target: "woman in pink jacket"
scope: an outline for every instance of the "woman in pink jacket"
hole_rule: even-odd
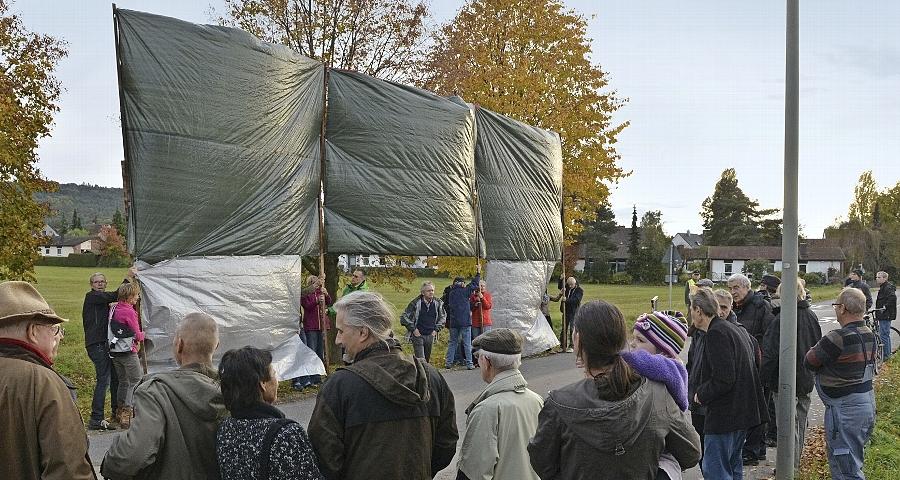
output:
[[[139,298],[139,289],[137,283],[124,283],[117,290],[118,301],[113,307],[109,324],[111,334],[115,338],[134,338],[129,351],[118,351],[113,347],[110,351],[110,356],[119,381],[117,395],[119,405],[116,411],[116,416],[122,428],[129,428],[131,419],[133,415],[133,390],[142,377],[142,371],[137,354],[139,343],[144,340],[144,334],[141,330],[139,323],[138,314],[134,307]]]

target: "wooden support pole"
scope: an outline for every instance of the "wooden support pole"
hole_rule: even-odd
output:
[[[134,220],[130,214],[133,205],[130,181],[129,142],[127,134],[127,123],[124,104],[123,82],[123,61],[121,53],[121,47],[117,8],[114,2],[112,6],[114,33],[114,39],[118,84],[118,89],[120,108],[120,122],[123,144],[123,160],[121,164],[125,210],[125,222],[127,226]],[[146,345],[142,342],[139,349],[139,358],[144,374],[148,374],[148,364],[146,350]],[[139,331],[144,331],[140,299],[135,306],[138,317]],[[128,235],[127,240],[133,246],[133,235]],[[116,232],[124,236],[127,232]],[[129,253],[133,253],[133,249],[128,249]]]
[[[327,96],[329,77],[329,68],[323,64],[323,75],[322,118],[320,132],[320,166],[317,201],[318,205],[319,255],[319,274],[322,284],[320,288],[324,288],[326,239],[325,234],[324,206],[326,151],[326,144],[325,137],[327,121]],[[325,326],[324,315],[327,315],[326,306],[321,302],[317,302],[317,307],[319,328],[322,333],[324,350],[322,359],[327,373],[329,370],[329,363],[330,339]]]

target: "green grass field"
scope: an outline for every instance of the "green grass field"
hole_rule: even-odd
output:
[[[106,274],[111,289],[115,288],[124,278],[127,268],[113,268],[99,269],[68,267],[40,267],[36,268],[37,288],[59,315],[71,321],[65,325],[66,333],[56,360],[57,369],[72,380],[78,387],[78,405],[86,419],[89,414],[94,378],[93,365],[85,353],[81,312],[84,296],[89,289],[88,277],[96,271]],[[659,296],[659,309],[669,309],[669,286],[628,286],[584,284],[584,302],[602,299],[617,305],[622,311],[628,321],[632,322],[639,315],[650,310],[650,299],[654,296]],[[427,278],[419,278],[406,285],[411,292],[399,292],[390,287],[373,285],[396,309],[395,331],[399,334],[406,332],[399,324],[399,315],[409,302],[417,293],[421,284]],[[447,335],[443,334],[435,344],[432,354],[432,362],[442,367],[447,345]],[[816,301],[835,298],[839,287],[818,287],[811,290]],[[683,298],[683,286],[675,285],[672,290],[672,304],[675,309],[684,311]],[[551,305],[551,314],[556,333],[560,332],[561,324],[557,302]],[[444,278],[431,278],[440,293],[451,280]],[[280,395],[285,398],[292,397],[286,381],[281,384]],[[555,284],[550,286],[551,295],[555,293]],[[411,347],[405,344],[404,348],[411,352]]]

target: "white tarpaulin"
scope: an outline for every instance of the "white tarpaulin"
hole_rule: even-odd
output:
[[[198,311],[212,315],[219,327],[219,346],[214,355],[215,365],[226,351],[248,345],[271,351],[273,358],[273,367],[280,380],[306,375],[325,374],[324,365],[314,352],[302,344],[297,334],[300,315],[301,261],[299,256],[246,256],[242,257],[185,257],[168,260],[152,265],[138,261],[138,280],[142,288],[141,315],[148,341],[146,345],[150,371],[157,371],[175,367],[172,350],[174,335],[179,322],[189,313]]]
[[[537,354],[560,344],[557,337],[540,310],[541,299],[550,278],[554,266],[554,262],[532,261],[502,261],[492,260],[486,264],[486,280],[493,299],[491,316],[494,328],[510,328],[518,331],[524,336],[525,342],[522,354],[526,356]]]

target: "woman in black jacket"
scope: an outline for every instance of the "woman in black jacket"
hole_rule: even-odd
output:
[[[814,373],[804,367],[803,363],[807,352],[822,338],[822,332],[817,315],[812,311],[802,282],[798,278],[797,287],[797,338],[796,361],[796,411],[794,463],[798,469],[805,438],[805,432],[807,425],[807,416],[810,404],[810,393],[814,386]],[[777,395],[779,380],[780,311],[765,334],[763,341],[763,360],[760,371],[760,376],[765,385]],[[782,283],[777,290],[777,295],[781,297]],[[788,300],[782,298],[782,303]]]
[[[286,419],[283,413],[272,405],[276,398],[278,382],[271,365],[272,356],[268,352],[248,346],[226,352],[220,362],[219,373],[223,398],[226,407],[231,413],[231,417],[222,421],[217,432],[217,456],[222,480],[252,480],[283,479],[298,480],[323,478],[318,467],[306,431],[296,422]]]

